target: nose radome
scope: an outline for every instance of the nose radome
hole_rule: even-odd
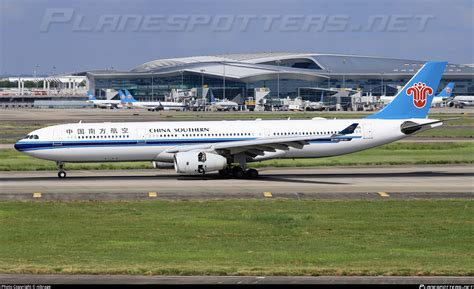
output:
[[[20,151],[20,145],[19,141],[14,144],[14,148],[18,151]]]

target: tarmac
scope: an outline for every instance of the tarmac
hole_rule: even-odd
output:
[[[0,200],[60,200],[64,201],[83,200],[151,200],[164,199],[177,200],[200,199],[245,199],[282,198],[299,200],[304,199],[452,199],[456,198],[474,199],[474,168],[469,165],[430,165],[424,166],[359,167],[289,168],[260,170],[260,176],[256,179],[225,179],[216,174],[200,176],[184,176],[176,174],[173,170],[126,170],[104,171],[68,171],[68,178],[58,179],[55,171],[25,172],[0,172]]]
[[[283,116],[294,115],[300,118],[308,118],[320,116],[322,114],[356,114],[361,113],[360,118],[363,118],[363,112],[345,111],[313,112],[270,111],[266,112],[249,112],[245,111],[231,112],[180,112],[168,111],[152,112],[141,109],[118,109],[114,110],[108,109],[2,109],[0,115],[0,122],[6,122],[25,123],[49,125],[62,123],[87,122],[154,121],[191,120],[193,121],[206,120],[215,120],[226,119],[230,116],[237,119],[251,119],[252,115],[259,117],[263,114],[269,115],[273,118],[280,118]],[[469,116],[474,112],[474,108],[470,107],[465,109],[443,108],[430,108],[430,114],[457,114],[464,117]],[[374,112],[364,112],[370,114]]]
[[[49,275],[11,274],[0,274],[0,284],[41,284],[45,285],[50,284],[438,284],[474,284],[474,277],[436,276],[319,276],[315,277],[311,276],[144,276],[122,275],[65,275],[53,274]]]

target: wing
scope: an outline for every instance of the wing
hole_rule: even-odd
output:
[[[220,143],[212,143],[201,145],[194,145],[176,146],[165,151],[169,153],[175,153],[196,150],[201,150],[214,151],[223,155],[234,155],[240,153],[244,153],[253,158],[259,155],[263,155],[267,152],[274,152],[277,150],[288,150],[291,148],[301,149],[310,142],[318,141],[325,142],[335,142],[352,140],[351,138],[345,136],[353,133],[357,127],[359,123],[354,123],[343,130],[336,134],[316,136],[315,135],[301,136],[269,137],[260,138],[256,139],[239,141],[232,141]]]

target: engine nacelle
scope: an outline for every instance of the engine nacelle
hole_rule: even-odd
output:
[[[163,162],[152,161],[153,168],[158,169],[171,169],[175,166],[174,165],[173,163]]]
[[[174,154],[174,167],[177,173],[187,174],[191,175],[200,174],[221,170],[227,166],[227,159],[223,156],[212,153],[200,152],[183,152]]]

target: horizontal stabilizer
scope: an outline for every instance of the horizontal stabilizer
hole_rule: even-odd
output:
[[[354,132],[358,125],[358,123],[354,123],[352,124],[338,133],[338,135],[345,135],[354,133]]]

